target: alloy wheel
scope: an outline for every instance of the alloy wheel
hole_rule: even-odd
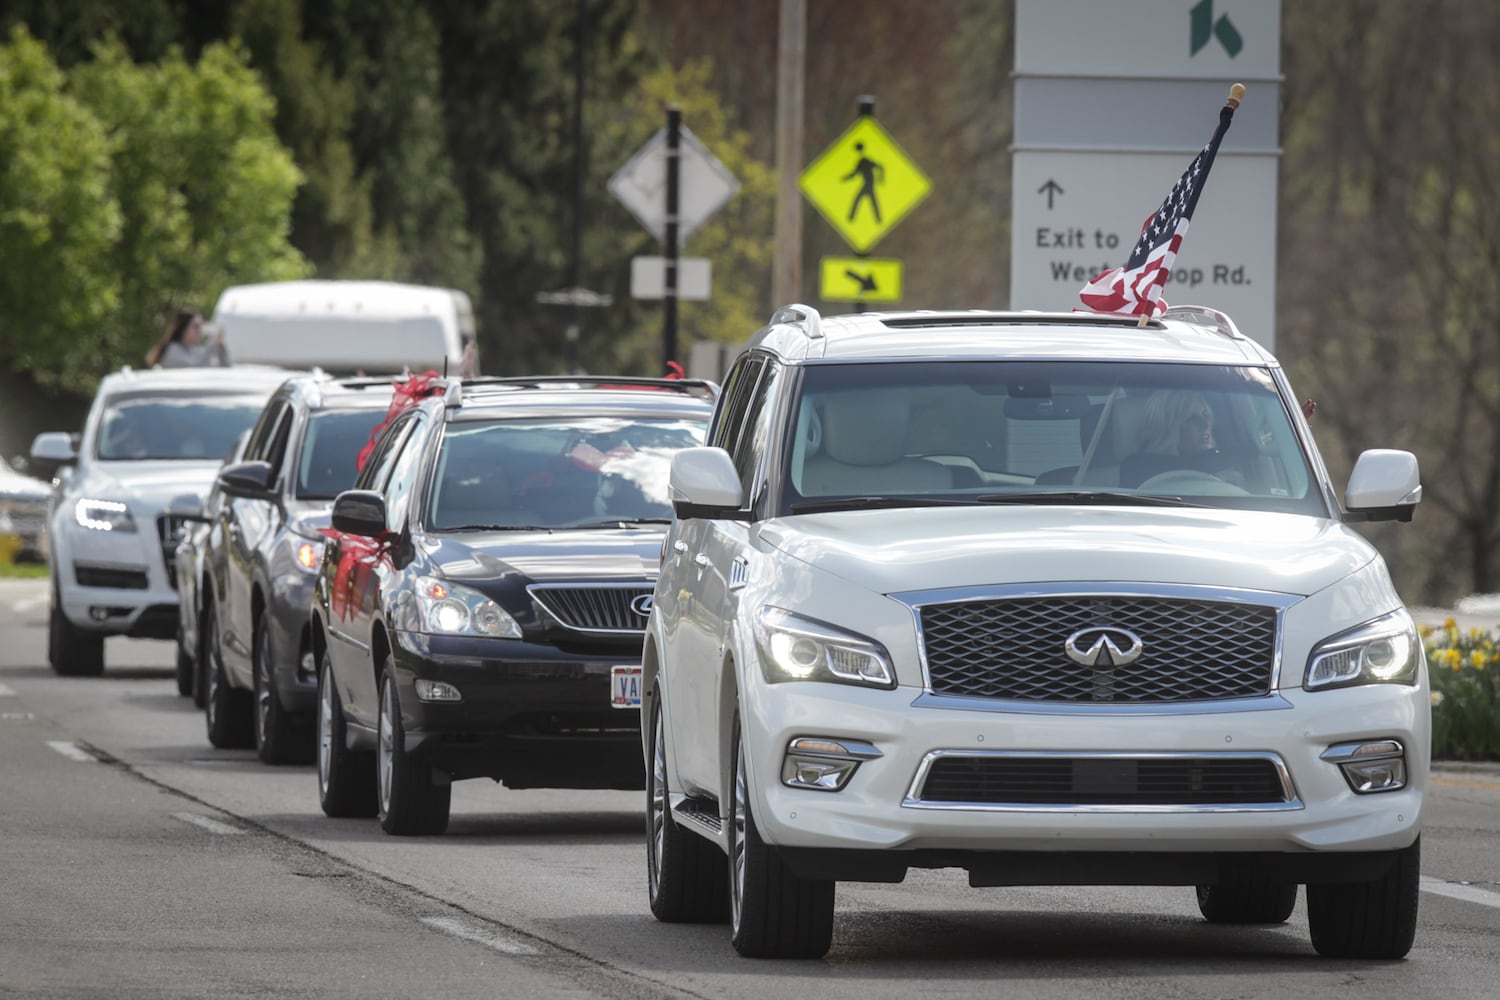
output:
[[[317,727],[318,755],[318,776],[320,792],[327,794],[333,747],[333,727],[332,676],[331,671],[325,666],[321,673],[318,691]]]
[[[745,883],[746,841],[746,816],[747,786],[745,769],[743,740],[739,739],[736,748],[736,760],[732,809],[733,821],[731,833],[731,915],[733,928],[738,929],[742,918],[742,905]]]
[[[667,800],[665,784],[666,770],[664,740],[659,697],[653,712],[652,786],[648,806],[649,837],[649,888],[653,898],[659,893],[661,861],[664,846]]]
[[[379,801],[381,813],[386,814],[390,812],[394,761],[394,747],[393,714],[395,710],[393,685],[388,683],[383,686],[378,723],[377,769]]]

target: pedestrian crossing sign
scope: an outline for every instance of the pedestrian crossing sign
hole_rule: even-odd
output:
[[[802,192],[856,253],[864,253],[876,244],[930,192],[930,181],[872,116],[862,116],[803,172],[799,181]]]

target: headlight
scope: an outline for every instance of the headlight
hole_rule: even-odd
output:
[[[1410,616],[1404,610],[1391,613],[1323,641],[1310,653],[1303,686],[1310,690],[1378,683],[1416,684],[1422,657],[1422,644]]]
[[[424,631],[433,634],[466,635],[501,638],[521,638],[521,630],[514,618],[492,600],[475,590],[432,577],[421,577],[415,582]]]
[[[132,516],[126,504],[116,501],[83,498],[77,501],[75,507],[75,520],[82,527],[93,530],[106,531],[133,532],[137,530]]]
[[[770,683],[801,680],[831,681],[887,688],[895,688],[895,675],[888,655],[881,645],[870,639],[770,606],[761,609],[756,622],[756,635],[763,672]]]
[[[325,545],[320,541],[304,540],[299,542],[295,551],[295,562],[304,569],[313,572],[318,571],[321,566]]]

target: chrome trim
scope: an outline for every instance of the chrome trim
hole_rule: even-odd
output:
[[[748,584],[749,574],[748,558],[743,555],[736,555],[731,564],[728,588],[731,592],[743,589]]]
[[[653,577],[630,581],[604,582],[579,581],[529,584],[526,589],[528,595],[539,608],[561,627],[577,633],[626,636],[640,636],[645,634],[645,622],[639,627],[628,629],[584,628],[565,621],[543,600],[537,596],[537,591],[556,590],[619,590],[644,588],[653,592],[656,582]]]
[[[1059,583],[973,586],[889,593],[889,597],[907,606],[913,618],[925,697],[934,697],[920,610],[929,605],[979,601],[1058,597],[1162,597],[1239,603],[1270,607],[1275,610],[1275,629],[1273,657],[1269,688],[1272,698],[1279,689],[1284,659],[1284,618],[1287,610],[1304,599],[1302,595],[1228,587],[1116,581],[1072,581]],[[957,700],[948,695],[943,700]]]
[[[1319,756],[1321,760],[1339,764],[1355,762],[1378,761],[1404,757],[1404,745],[1398,740],[1387,738],[1374,738],[1367,740],[1351,741],[1332,745]],[[1355,751],[1362,747],[1382,743],[1390,744],[1393,749],[1380,752],[1356,756]]]
[[[1040,702],[951,695],[936,695],[927,690],[911,702],[914,708],[1030,715],[1065,716],[1182,716],[1289,710],[1295,706],[1274,690],[1264,697],[1218,700],[1163,702],[1135,704],[1078,702]]]
[[[1294,811],[1304,809],[1282,757],[1274,752],[1242,751],[1158,752],[1088,751],[934,750],[923,756],[901,804],[902,808],[941,811],[1015,812],[1040,813],[1247,813]],[[1002,757],[1028,758],[1045,757],[1064,759],[1200,759],[1205,758],[1266,760],[1271,762],[1277,771],[1285,801],[1277,803],[1159,805],[1141,804],[1132,805],[997,803],[932,803],[916,798],[935,761],[947,757],[993,758]]]
[[[883,753],[873,745],[866,741],[824,736],[798,736],[788,741],[785,754],[814,759],[822,759],[836,761],[861,761],[877,759],[883,757]],[[846,751],[842,754],[816,750],[799,749],[798,745],[801,740],[814,740],[841,745]]]

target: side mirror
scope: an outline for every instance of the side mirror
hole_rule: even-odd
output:
[[[698,518],[747,519],[748,515],[740,509],[743,501],[743,493],[739,475],[729,454],[721,448],[709,447],[685,448],[674,453],[670,470],[669,487],[675,513],[682,519]]]
[[[1422,493],[1416,455],[1406,451],[1375,449],[1362,452],[1351,473],[1345,493],[1346,521],[1410,521]]]
[[[66,432],[44,432],[37,435],[32,444],[31,451],[32,460],[51,468],[74,463],[78,456],[77,436]]]
[[[223,467],[218,474],[217,481],[220,489],[228,496],[249,499],[264,499],[270,494],[269,486],[273,473],[269,463],[262,461],[250,461],[231,464]]]
[[[164,513],[168,516],[181,521],[205,523],[211,519],[206,516],[202,498],[192,493],[186,493],[173,498],[166,506]]]
[[[348,490],[338,495],[334,501],[331,514],[331,526],[338,531],[362,537],[379,538],[386,533],[386,506],[383,496],[377,492],[362,490]]]

